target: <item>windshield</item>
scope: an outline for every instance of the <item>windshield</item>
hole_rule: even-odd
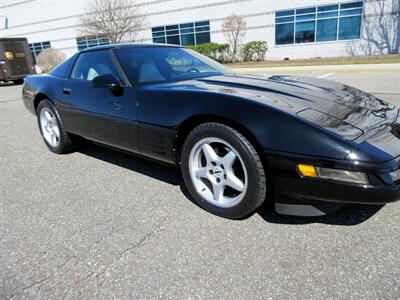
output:
[[[131,81],[138,83],[162,82],[171,81],[184,80],[217,75],[233,75],[232,71],[211,59],[189,49],[169,47],[140,47],[136,48],[129,48],[117,49],[115,52],[124,70]]]

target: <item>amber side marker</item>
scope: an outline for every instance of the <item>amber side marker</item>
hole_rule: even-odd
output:
[[[317,178],[318,177],[317,172],[315,167],[311,165],[300,164],[297,166],[298,170],[302,176],[307,177]]]

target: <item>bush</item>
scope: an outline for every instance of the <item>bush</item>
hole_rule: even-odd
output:
[[[40,68],[43,73],[47,73],[49,72],[55,67],[64,61],[66,57],[64,53],[56,49],[50,48],[48,48],[44,50],[37,56],[37,64]]]
[[[242,50],[243,60],[246,62],[256,61],[260,61],[264,60],[266,54],[268,49],[267,44],[265,41],[251,41],[243,46]]]
[[[189,48],[212,59],[217,61],[223,63],[231,62],[231,56],[229,50],[229,46],[228,44],[206,43],[207,44],[202,44],[195,46],[189,46]]]

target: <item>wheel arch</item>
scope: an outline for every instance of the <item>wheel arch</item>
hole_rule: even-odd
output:
[[[261,144],[253,133],[245,126],[234,120],[229,118],[217,115],[209,114],[201,114],[192,116],[187,119],[178,126],[175,133],[173,143],[175,151],[174,160],[175,158],[176,163],[180,164],[181,158],[181,151],[184,143],[187,137],[193,129],[202,124],[209,123],[217,123],[225,125],[230,127],[236,130],[246,137],[255,149],[261,158],[264,157],[263,153],[263,149]],[[264,164],[264,159],[262,159]]]
[[[47,100],[49,101],[54,105],[53,101],[44,93],[42,92],[38,92],[40,93],[37,93],[34,99],[34,108],[35,112],[36,112],[40,102],[43,100]]]

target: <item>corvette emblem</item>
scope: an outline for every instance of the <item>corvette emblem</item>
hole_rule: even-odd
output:
[[[5,52],[5,55],[8,60],[13,60],[14,58],[13,52]]]

